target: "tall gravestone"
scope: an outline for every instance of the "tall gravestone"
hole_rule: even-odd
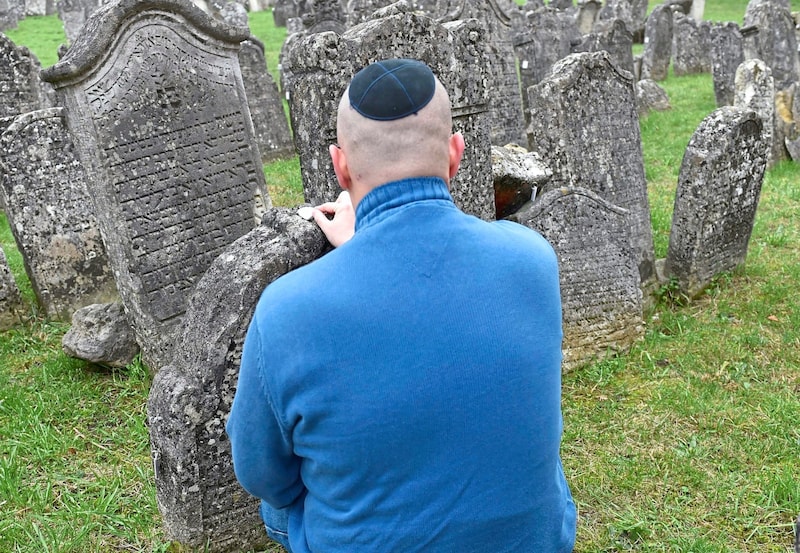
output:
[[[172,332],[181,320],[191,289],[220,252],[255,226],[255,196],[268,198],[238,61],[239,44],[250,36],[247,28],[230,26],[203,13],[192,4],[179,0],[118,0],[97,9],[63,59],[42,75],[56,86],[81,161],[88,174],[87,185],[120,294],[135,331],[145,361],[154,371],[168,362],[173,342]]]
[[[672,11],[668,6],[661,4],[653,9],[646,21],[644,35],[644,48],[642,60],[641,78],[661,81],[667,78],[671,59],[673,28],[673,18]]]
[[[528,208],[508,218],[538,231],[553,246],[559,261],[559,274],[562,303],[564,370],[570,370],[611,352],[627,349],[644,334],[642,299],[639,273],[632,250],[630,213],[585,189],[567,187],[550,190],[530,204]]]
[[[0,32],[0,120],[5,121],[0,131],[11,122],[11,118],[19,114],[50,107],[51,100],[48,96],[47,91],[48,85],[42,82],[40,75],[42,70],[38,60],[26,47],[17,46],[8,38]]]
[[[634,255],[643,286],[655,278],[653,241],[633,76],[615,65],[606,51],[572,54],[555,65],[551,76],[528,90],[531,109],[538,116],[532,117],[528,130],[530,149],[537,152],[550,164],[554,174],[547,189],[568,186],[585,188],[614,204],[629,210]]]
[[[707,73],[711,71],[711,61],[710,52],[711,48],[710,35],[710,23],[705,21],[700,22],[675,10],[673,14],[673,45],[672,49],[673,71],[674,75],[678,76],[701,73]]]
[[[714,111],[701,122],[690,141],[682,162],[676,195],[668,251],[664,268],[665,276],[676,279],[683,293],[694,298],[720,273],[732,270],[744,263],[756,213],[766,164],[763,142],[761,120],[755,112],[732,106],[725,106]]]
[[[800,81],[800,60],[794,23],[790,11],[784,2],[774,1],[755,2],[751,0],[745,12],[744,25],[757,27],[758,31],[755,37],[754,44],[759,59],[763,60],[770,68],[774,80],[776,91],[786,90],[795,82]]]
[[[239,61],[258,147],[262,161],[266,162],[277,158],[294,156],[294,145],[278,88],[267,69],[264,46],[258,39],[251,37],[242,43],[239,55]]]
[[[8,264],[4,251],[0,247],[0,331],[7,330],[20,322],[24,304],[18,287]]]
[[[493,219],[494,211],[489,130],[490,121],[485,87],[490,73],[483,63],[485,29],[475,20],[458,21],[443,25],[430,18],[406,11],[402,5],[395,4],[375,13],[376,18],[354,27],[341,36],[331,33],[290,37],[285,60],[292,78],[289,103],[296,146],[298,151],[306,201],[314,204],[335,199],[340,191],[328,152],[328,146],[336,142],[336,114],[339,101],[353,75],[368,64],[381,59],[396,57],[416,58],[428,64],[441,81],[449,94],[452,107],[454,132],[461,132],[466,140],[466,149],[459,172],[451,182],[451,192],[457,205],[465,211],[485,219]]]
[[[58,0],[56,5],[59,18],[62,22],[67,42],[70,44],[74,43],[83,26],[92,13],[98,9],[102,3],[101,0]]]
[[[592,30],[596,20],[599,11],[602,7],[602,2],[599,0],[578,0],[577,5],[577,13],[575,19],[576,23],[581,34],[589,34]]]
[[[756,59],[751,59],[742,63],[737,69],[735,76],[734,105],[738,107],[755,111],[762,120],[763,127],[762,132],[764,153],[767,157],[769,167],[774,162],[775,112],[775,88],[770,69],[763,61]]]
[[[592,33],[583,37],[580,43],[573,44],[571,50],[574,53],[607,51],[612,61],[622,69],[634,74],[634,62],[632,49],[633,45],[633,35],[621,19],[615,19],[601,29],[597,29]]]
[[[0,0],[0,32],[16,28],[20,19],[20,15],[16,7],[14,0]]]
[[[37,299],[48,317],[69,322],[74,311],[88,304],[110,302],[117,298],[117,291],[90,198],[85,187],[87,178],[66,128],[62,108],[51,108],[20,114],[0,137],[0,165],[9,223]]]
[[[731,22],[712,25],[710,30],[712,73],[715,98],[717,107],[728,105],[733,105],[734,100],[735,78],[736,72],[739,66],[744,60],[744,51],[742,38],[738,24]]]
[[[229,441],[224,429],[236,388],[243,342],[250,319],[263,289],[276,278],[319,257],[329,245],[315,223],[306,221],[285,209],[274,208],[266,213],[263,224],[229,246],[214,262],[200,281],[190,299],[173,361],[156,374],[149,395],[147,410],[156,486],[156,497],[168,538],[210,552],[263,550],[267,537],[258,513],[259,501],[240,488],[234,474]]]

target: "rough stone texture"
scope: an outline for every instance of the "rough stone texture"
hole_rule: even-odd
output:
[[[273,20],[276,27],[286,27],[288,19],[295,18],[302,16],[302,11],[305,6],[305,0],[275,0],[272,10]]]
[[[219,8],[218,17],[230,25],[244,27],[249,26],[248,14],[246,8],[240,3],[233,1],[227,1]]]
[[[62,348],[66,355],[104,366],[121,368],[130,364],[139,352],[139,348],[130,325],[125,314],[123,306],[119,301],[110,303],[92,304],[75,311],[72,317],[70,330],[62,337]]]
[[[422,60],[429,65],[448,91],[453,109],[453,128],[465,135],[466,149],[459,172],[451,182],[451,192],[457,205],[464,211],[485,219],[494,219],[494,203],[491,172],[490,128],[486,89],[489,74],[483,60],[485,29],[475,20],[458,21],[442,25],[430,18],[405,11],[399,3],[377,13],[377,18],[354,27],[341,36],[331,33],[308,35],[295,34],[288,38],[284,63],[292,77],[289,102],[295,142],[299,155],[306,202],[315,204],[336,199],[340,190],[334,174],[327,146],[336,142],[336,112],[339,100],[349,81],[358,70],[374,61],[389,57],[410,57]]]
[[[735,83],[734,106],[755,111],[761,118],[763,125],[762,133],[764,153],[767,157],[769,167],[774,163],[773,146],[774,142],[775,114],[775,92],[773,79],[769,68],[762,60],[753,59],[743,62],[737,69],[735,77]]]
[[[2,248],[0,248],[0,331],[6,330],[21,322],[21,318],[24,311],[24,304],[19,289],[9,268],[5,254]]]
[[[510,218],[541,233],[553,247],[559,260],[559,272],[563,313],[564,349],[563,370],[570,370],[613,351],[625,350],[644,334],[644,326],[639,273],[632,250],[630,213],[587,190],[578,188],[558,188],[547,192],[524,209]]]
[[[716,275],[731,270],[744,263],[754,221],[766,164],[762,135],[762,121],[755,112],[732,106],[725,106],[714,111],[701,122],[689,143],[682,162],[675,202],[668,251],[664,268],[666,278],[676,278],[682,292],[690,297],[696,297]]]
[[[25,263],[25,267],[38,301],[48,317],[68,322],[76,309],[92,303],[111,301],[117,298],[116,287],[90,198],[85,186],[87,178],[66,128],[61,107],[20,114],[0,137],[0,166],[9,224]]]
[[[699,22],[677,11],[673,15],[673,37],[672,52],[673,74],[677,76],[711,72],[711,44],[710,33],[711,23],[706,21]]]
[[[521,86],[522,91],[526,91],[529,87],[538,83],[548,75],[553,65],[559,60],[570,54],[572,41],[580,41],[581,35],[574,21],[561,10],[549,6],[527,12],[520,20],[520,27],[514,35],[514,50],[518,61]],[[523,103],[527,119],[528,111],[526,94]]]
[[[671,109],[669,98],[665,90],[656,82],[650,79],[643,79],[635,82],[636,90],[636,99],[637,111],[640,117],[651,111],[665,111]]]
[[[669,7],[662,4],[654,8],[646,22],[644,34],[644,49],[642,60],[641,78],[661,81],[667,78],[671,59],[673,27],[673,16],[672,11]]]
[[[373,12],[379,9],[384,8],[393,3],[393,0],[348,0],[346,6],[346,19],[347,27],[349,28],[369,20]]]
[[[758,2],[751,2],[747,8],[744,19],[744,25],[757,27],[758,31],[754,41],[754,47],[757,53],[757,57],[765,62],[771,70],[775,85],[776,91],[788,89],[792,84],[800,79],[800,61],[794,23],[789,9],[781,2],[764,1]]]
[[[4,31],[16,28],[20,19],[20,15],[14,0],[0,0],[0,31]]]
[[[40,77],[41,67],[37,58],[25,47],[18,47],[4,35],[0,33],[0,118],[7,118],[31,111],[51,107],[52,99],[48,93],[48,89],[52,90],[51,86],[42,82]],[[11,123],[11,119],[6,119],[7,124]],[[6,127],[2,126],[1,131]]]
[[[244,337],[257,301],[264,287],[280,276],[319,257],[328,249],[327,241],[314,223],[305,221],[289,210],[275,208],[266,213],[264,223],[229,246],[215,261],[198,284],[187,308],[173,362],[156,374],[150,392],[147,409],[155,474],[157,503],[164,518],[168,538],[194,547],[207,545],[210,552],[262,550],[267,538],[258,513],[258,501],[238,486],[233,470],[229,441],[224,429],[236,386]]]
[[[342,0],[306,0],[306,10],[301,15],[304,26],[309,34],[331,31],[341,35],[346,30],[346,16],[345,7]]]
[[[64,58],[42,75],[56,86],[81,161],[87,172],[87,188],[95,203],[95,210],[120,294],[142,350],[145,363],[154,371],[168,362],[173,341],[172,331],[181,320],[190,290],[220,252],[255,226],[255,196],[268,198],[237,57],[240,43],[250,37],[248,28],[230,26],[205,14],[193,5],[179,0],[120,0],[102,6],[92,16]]]
[[[632,49],[633,41],[633,36],[621,19],[614,19],[602,27],[596,26],[595,32],[585,36],[581,42],[572,46],[573,53],[606,51],[617,66],[624,70],[634,74],[634,65]]]
[[[554,66],[552,75],[529,90],[531,110],[537,114],[528,127],[530,149],[539,153],[550,165],[554,175],[547,188],[570,186],[588,189],[615,205],[628,209],[631,213],[633,250],[643,286],[655,277],[653,243],[638,117],[632,75],[613,64],[607,52],[572,54]]]
[[[728,105],[733,105],[735,94],[735,76],[738,68],[744,60],[744,50],[743,41],[738,24],[731,22],[712,25],[710,30],[712,73],[715,97],[717,107]]]
[[[603,26],[617,19],[621,20],[634,38],[635,42],[641,42],[644,33],[645,23],[647,16],[648,0],[607,0],[603,8],[598,11],[596,26],[600,26],[600,30],[603,30]]]
[[[528,151],[518,146],[508,146],[504,147],[492,146],[492,168],[495,196],[496,218],[503,219],[518,211],[523,205],[536,197],[537,190],[545,185],[552,176],[552,172],[537,153]]]
[[[242,42],[239,59],[244,85],[246,92],[258,148],[263,162],[294,155],[294,144],[278,88],[267,69],[263,43],[253,37],[246,41]]]
[[[578,0],[577,5],[578,9],[575,20],[579,30],[582,35],[591,33],[597,18],[597,15],[602,6],[602,2],[599,0]]]
[[[67,41],[70,45],[75,42],[80,32],[82,27],[91,14],[99,8],[101,4],[101,0],[58,0],[56,4],[58,16],[63,25]]]

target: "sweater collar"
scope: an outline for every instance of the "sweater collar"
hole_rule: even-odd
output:
[[[356,209],[356,231],[372,224],[382,219],[393,209],[418,201],[433,200],[440,200],[453,201],[446,182],[438,177],[417,177],[388,182],[375,188],[362,198]]]

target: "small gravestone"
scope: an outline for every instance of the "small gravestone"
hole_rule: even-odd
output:
[[[20,323],[24,309],[24,305],[21,294],[10,269],[4,251],[0,247],[0,331],[6,330]]]
[[[258,39],[252,37],[243,42],[238,56],[256,138],[256,142],[263,162],[294,155],[294,146],[279,91],[267,69],[264,46]]]
[[[711,69],[711,60],[710,53],[711,47],[710,30],[711,24],[705,21],[699,22],[677,11],[673,13],[673,37],[672,52],[673,72],[675,76],[703,73],[709,73]]]
[[[49,86],[42,82],[40,75],[41,67],[37,58],[25,47],[18,47],[4,35],[0,33],[0,119],[6,121],[0,132],[11,122],[11,118],[19,114],[50,107],[51,101],[47,93]]]
[[[416,58],[428,64],[449,93],[452,107],[454,132],[460,132],[465,136],[466,148],[460,169],[451,183],[451,192],[457,205],[464,211],[485,219],[494,219],[494,209],[489,136],[490,122],[485,85],[489,74],[483,58],[485,30],[476,20],[457,21],[443,26],[431,18],[407,11],[398,3],[376,13],[376,18],[350,29],[343,35],[328,33],[309,35],[295,34],[287,40],[287,50],[284,63],[293,79],[288,86],[291,93],[289,103],[296,146],[298,151],[306,202],[316,204],[335,199],[340,190],[334,174],[327,146],[336,142],[336,114],[339,101],[353,75],[371,62],[392,57]]]
[[[538,83],[547,76],[555,63],[569,54],[572,42],[580,39],[581,35],[574,21],[561,11],[549,6],[527,12],[521,19],[521,26],[514,40],[514,50],[517,57],[522,91],[526,91],[528,87]],[[526,94],[522,101],[526,115],[528,112],[527,99]]]
[[[599,10],[596,25],[603,29],[605,24],[617,19],[622,21],[637,43],[642,41],[647,16],[648,0],[607,0],[604,7]]]
[[[0,137],[0,163],[8,220],[37,299],[48,317],[68,322],[74,311],[88,304],[112,301],[117,298],[117,292],[90,198],[85,187],[87,178],[66,128],[62,107],[20,114]]]
[[[769,167],[773,164],[773,152],[775,117],[775,93],[774,82],[769,68],[762,60],[752,59],[744,62],[736,69],[735,80],[734,105],[738,107],[755,111],[762,121],[763,125],[762,133],[764,153],[767,157]]]
[[[757,56],[770,67],[774,81],[776,91],[786,90],[795,82],[800,81],[800,61],[794,23],[789,9],[779,2],[763,2],[757,3],[751,2],[747,8],[744,19],[744,26],[755,26],[758,30],[754,43]]]
[[[302,15],[301,6],[301,1],[304,6],[305,0],[276,0],[272,8],[273,22],[276,27],[286,27],[288,19],[297,18]]]
[[[682,162],[675,202],[668,251],[664,268],[665,276],[676,280],[682,292],[690,297],[696,297],[716,275],[732,270],[744,263],[758,204],[766,163],[762,134],[762,121],[755,112],[732,106],[725,106],[714,111],[701,122],[690,141]]]
[[[207,15],[193,5],[179,0],[160,0],[151,4],[134,0],[118,0],[102,6],[90,18],[64,58],[42,75],[56,86],[81,161],[87,172],[87,185],[120,294],[142,350],[145,363],[154,371],[168,362],[173,342],[172,331],[179,323],[195,283],[215,259],[229,244],[252,229],[256,221],[256,196],[268,198],[238,61],[239,44],[250,37],[248,28],[230,26]]]
[[[569,186],[585,188],[614,204],[629,210],[634,255],[643,286],[655,278],[653,243],[638,117],[632,75],[613,64],[608,53],[602,52],[573,54],[555,64],[551,76],[528,90],[532,116],[528,131],[530,149],[537,152],[549,163],[554,175],[547,189]]]
[[[227,1],[219,8],[218,17],[229,24],[235,26],[249,26],[248,14],[246,8],[241,4],[235,1]]]
[[[536,197],[537,191],[545,185],[552,176],[552,172],[537,153],[528,151],[521,147],[511,145],[503,147],[492,146],[492,168],[496,213],[496,219],[503,219],[518,211],[523,205]]]
[[[106,367],[121,368],[131,364],[140,350],[120,302],[112,302],[87,305],[77,310],[72,316],[70,329],[62,337],[62,349],[66,355]]]
[[[570,370],[611,352],[625,350],[644,334],[644,326],[639,273],[632,250],[630,215],[628,211],[612,204],[587,190],[567,187],[550,190],[510,219],[536,230],[553,246],[559,261],[559,272],[562,302],[564,370]]]
[[[735,92],[735,76],[738,68],[744,60],[744,53],[742,37],[737,24],[732,22],[712,25],[710,32],[712,73],[715,98],[717,107],[728,105],[733,105]]]
[[[665,111],[671,109],[671,105],[666,91],[655,81],[651,79],[641,79],[635,83],[636,89],[636,98],[637,110],[640,117],[651,111]]]
[[[258,513],[259,501],[240,487],[234,474],[229,441],[224,429],[236,388],[243,341],[253,312],[263,289],[276,278],[319,257],[329,245],[315,223],[306,221],[288,210],[275,208],[267,212],[261,225],[229,246],[215,261],[198,283],[179,331],[174,361],[156,374],[151,387],[147,408],[158,505],[163,517],[168,538],[205,551],[262,551],[268,540]]]
[[[632,50],[633,42],[633,35],[621,19],[614,19],[602,28],[596,28],[594,32],[583,37],[579,43],[572,45],[571,52],[576,53],[587,53],[604,51],[609,53],[611,59],[620,68],[634,75],[634,63]]]
[[[669,7],[662,4],[654,8],[646,22],[644,34],[644,50],[642,60],[641,78],[646,78],[661,82],[667,78],[671,59],[673,26],[673,16],[672,11]]]

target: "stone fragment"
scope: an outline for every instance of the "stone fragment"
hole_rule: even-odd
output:
[[[755,57],[764,61],[770,69],[774,80],[776,92],[787,89],[800,79],[800,60],[794,22],[786,2],[751,0],[746,9],[744,20],[744,25],[754,27],[758,30],[754,37]],[[749,60],[751,56],[745,56]]]
[[[495,197],[496,219],[502,219],[508,217],[520,209],[523,205],[536,197],[537,190],[546,184],[553,173],[537,153],[528,151],[520,147],[511,145],[504,147],[492,146],[492,169]]]
[[[671,109],[669,98],[665,90],[656,82],[650,79],[643,79],[635,82],[636,90],[636,98],[637,110],[640,117],[651,111],[665,111]]]
[[[104,304],[91,304],[76,310],[72,317],[70,330],[62,337],[62,348],[66,355],[104,366],[118,368],[131,364],[140,350],[121,303],[113,302]]]

